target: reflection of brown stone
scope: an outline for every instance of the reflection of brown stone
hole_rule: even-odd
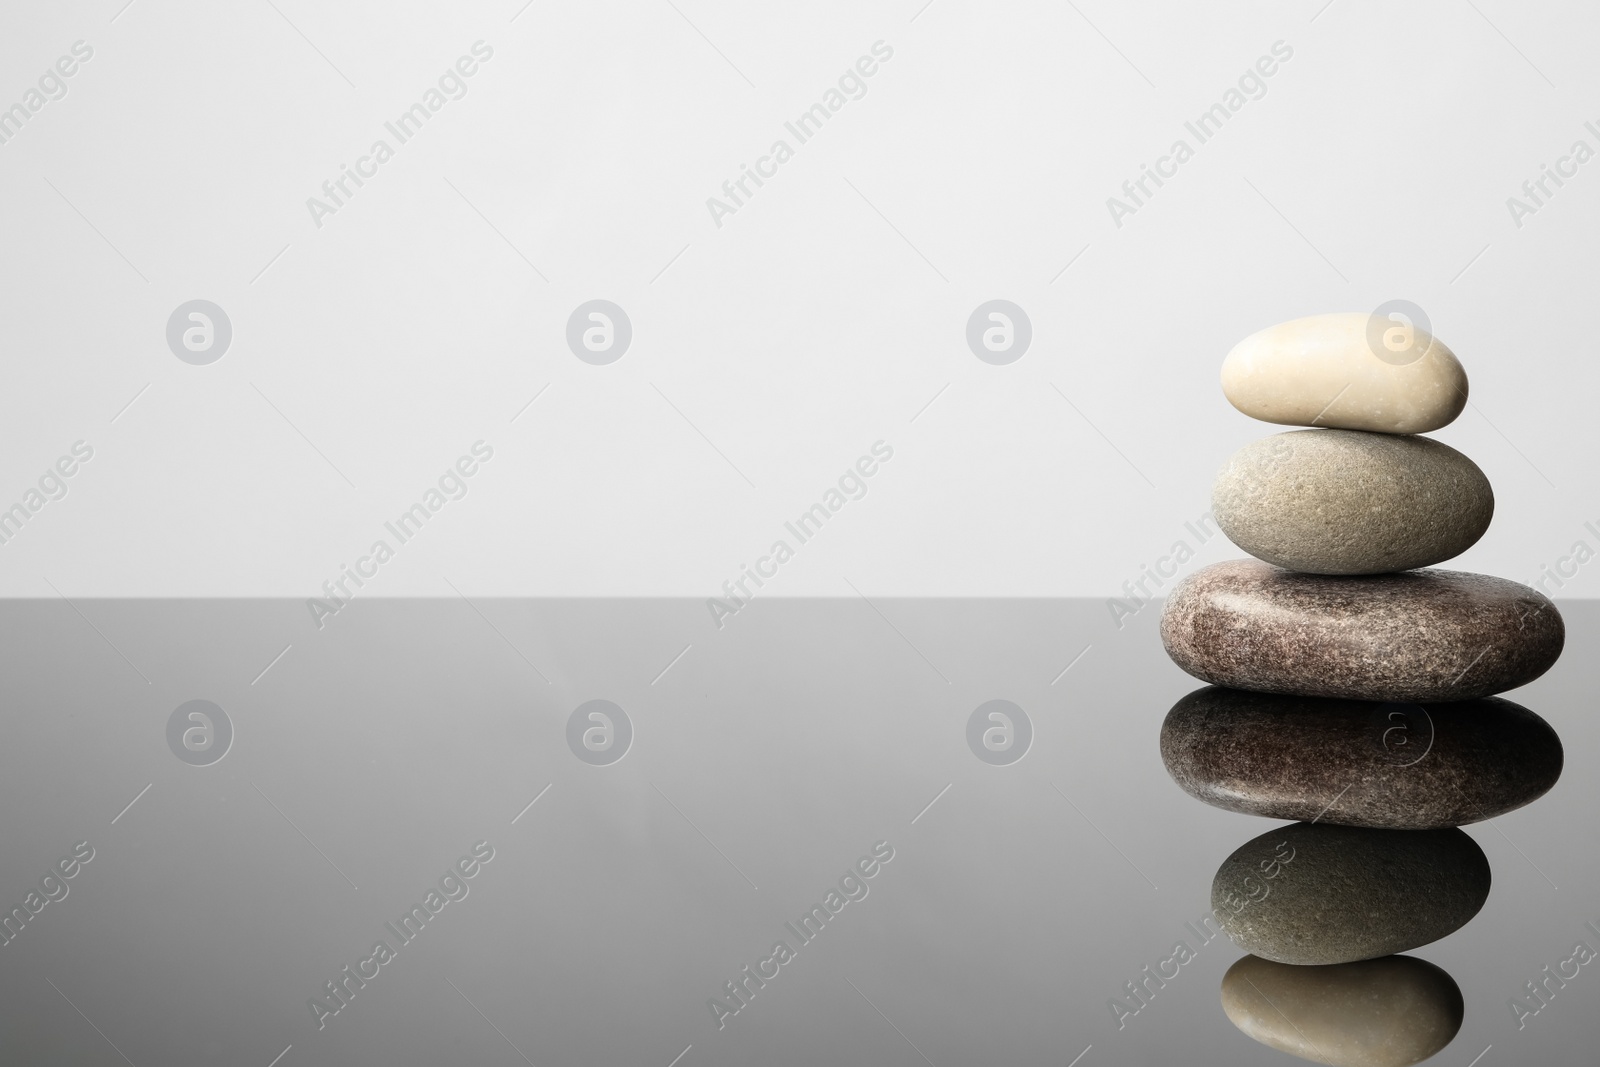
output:
[[[1455,826],[1491,818],[1531,802],[1549,790],[1560,776],[1564,753],[1557,735],[1538,715],[1508,700],[1491,698],[1428,706],[1287,696],[1207,686],[1184,697],[1170,710],[1161,731],[1161,752],[1169,774],[1189,794],[1209,804],[1237,812],[1275,818],[1396,829],[1422,829]]]
[[[1476,843],[1460,829],[1390,830],[1302,822],[1280,827],[1247,842],[1225,860],[1212,881],[1212,907],[1224,930],[1240,948],[1267,959],[1289,964],[1332,964],[1374,958],[1423,946],[1456,931],[1478,912],[1489,895],[1491,877],[1487,859]]]
[[[1269,563],[1300,572],[1345,575],[1386,573],[1434,565],[1459,555],[1478,541],[1490,524],[1494,508],[1493,490],[1483,472],[1465,455],[1431,438],[1333,430],[1300,430],[1257,440],[1238,450],[1216,477],[1212,494],[1213,514],[1225,534],[1241,549]]]
[[[1176,586],[1164,605],[1160,632],[1169,655],[1186,672],[1215,684],[1251,690],[1364,700],[1434,702],[1473,699],[1520,686],[1542,675],[1558,658],[1564,641],[1564,625],[1554,605],[1535,590],[1508,580],[1462,572],[1431,570],[1353,577],[1295,574],[1256,560],[1233,560],[1205,567]]]
[[[1248,1037],[1275,1049],[1315,1062],[1346,1067],[1399,1067],[1420,1062],[1442,1050],[1455,1037],[1463,1018],[1463,997],[1449,974],[1427,961],[1396,955],[1365,961],[1322,966],[1290,966],[1247,955],[1230,967],[1222,982],[1221,1001],[1228,1018]]]

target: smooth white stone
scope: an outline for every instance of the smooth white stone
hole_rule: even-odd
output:
[[[1371,316],[1365,313],[1341,313],[1312,316],[1275,325],[1246,338],[1228,353],[1220,376],[1226,398],[1242,413],[1270,423],[1410,434],[1434,430],[1453,422],[1467,403],[1468,384],[1465,370],[1447,346],[1419,328],[1408,335],[1396,324],[1388,324],[1390,348],[1384,347],[1383,330],[1370,338]]]

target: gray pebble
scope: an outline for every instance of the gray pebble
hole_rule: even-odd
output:
[[[1375,574],[1429,566],[1457,556],[1476,543],[1490,525],[1495,501],[1488,479],[1467,456],[1429,438],[1333,429],[1311,429],[1279,434],[1247,444],[1233,455],[1214,481],[1211,507],[1220,528],[1239,547],[1259,559],[1295,571],[1338,575]]]

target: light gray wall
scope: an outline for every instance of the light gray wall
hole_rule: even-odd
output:
[[[1500,509],[1491,533],[1457,565],[1530,581],[1580,539],[1600,549],[1592,408],[1600,376],[1590,356],[1600,161],[1589,162],[1518,226],[1506,201],[1580,139],[1600,151],[1594,14],[1569,5],[1310,2],[1283,4],[816,3],[778,8],[702,0],[609,3],[309,4],[100,0],[13,10],[0,37],[0,105],[10,105],[80,39],[94,53],[0,150],[0,266],[7,388],[0,392],[0,507],[11,504],[80,439],[94,455],[0,552],[0,594],[311,596],[382,536],[398,549],[361,595],[546,594],[714,594],[879,439],[894,455],[762,595],[1110,595],[1171,547],[1206,508],[1210,478],[1233,448],[1266,432],[1227,406],[1216,379],[1226,349],[1263,325],[1311,313],[1415,300],[1470,371],[1474,406],[1438,436],[1473,457],[1494,481]],[[1010,366],[980,362],[964,339],[968,315],[991,298],[1017,303],[1032,321],[1032,347]],[[567,317],[595,297],[625,308],[634,336],[620,361],[590,366],[566,348]],[[167,318],[193,298],[223,307],[234,334],[220,361],[194,367],[168,350]],[[410,544],[383,529],[479,439],[495,455]],[[408,144],[384,129],[481,39],[494,53]],[[805,145],[784,129],[881,40],[894,53]],[[1185,128],[1281,40],[1294,53],[1203,146]],[[1118,227],[1106,200],[1181,137],[1197,150],[1173,178]],[[319,228],[305,202],[381,136],[396,154]],[[705,202],[782,137],[795,154],[720,227]],[[1600,593],[1594,566],[1552,593]],[[1215,538],[1198,561],[1235,554]]]

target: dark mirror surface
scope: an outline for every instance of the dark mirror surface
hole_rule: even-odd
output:
[[[358,600],[356,601],[317,630],[300,601],[11,601],[0,606],[7,731],[0,751],[6,942],[0,946],[0,1061],[87,1064],[678,1064],[1290,1064],[1301,1061],[1245,1036],[1223,1010],[1223,977],[1243,956],[1211,918],[1213,876],[1231,852],[1285,822],[1199,804],[1167,775],[1159,739],[1172,705],[1200,686],[1163,654],[1153,605],[1116,626],[1100,600],[764,600],[714,628],[701,601]],[[1465,831],[1488,858],[1494,883],[1482,910],[1455,933],[1410,951],[1385,989],[1421,985],[1447,1024],[1458,986],[1464,1018],[1436,1063],[1590,1065],[1600,1026],[1590,949],[1600,948],[1600,858],[1594,847],[1598,606],[1564,602],[1568,651],[1546,676],[1507,695],[1559,734],[1566,768],[1547,795]],[[1241,994],[1230,1009],[1242,1017],[1265,1010]]]

